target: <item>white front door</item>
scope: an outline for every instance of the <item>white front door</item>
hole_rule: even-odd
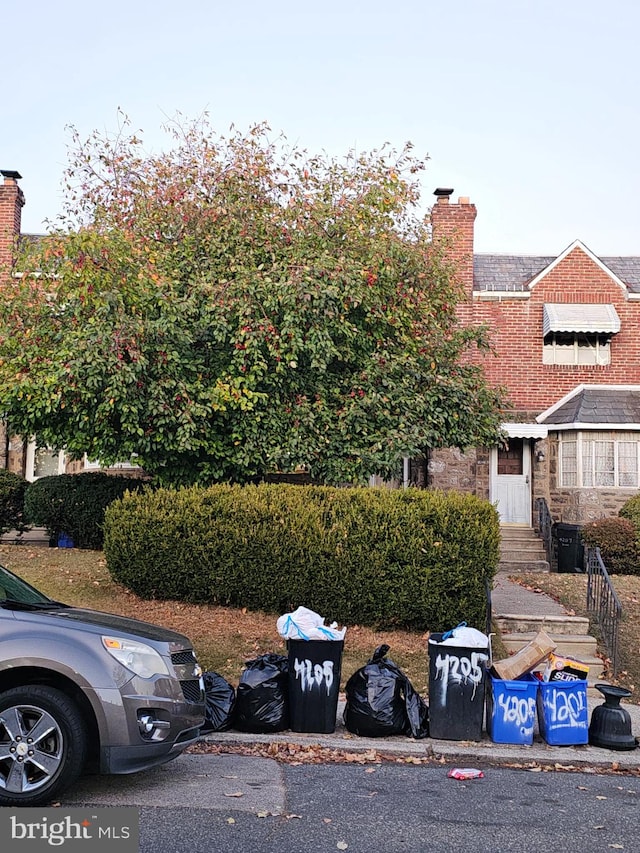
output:
[[[497,505],[501,523],[531,524],[531,453],[529,440],[521,438],[510,438],[507,448],[493,449],[491,453],[491,501]]]

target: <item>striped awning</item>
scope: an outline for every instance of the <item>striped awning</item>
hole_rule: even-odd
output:
[[[547,437],[549,428],[545,425],[536,423],[502,423],[502,430],[511,438],[527,438],[538,439]]]
[[[614,334],[620,331],[620,321],[614,306],[610,304],[571,304],[547,303],[543,306],[543,336],[553,332],[566,332],[604,334]]]

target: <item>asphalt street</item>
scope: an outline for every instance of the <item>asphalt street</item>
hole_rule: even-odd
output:
[[[484,778],[465,781],[449,778],[450,764],[411,765],[403,762],[360,765],[339,764],[287,765],[270,759],[235,755],[185,755],[162,767],[129,777],[96,777],[85,779],[62,799],[62,807],[133,805],[140,810],[140,853],[170,850],[176,853],[299,853],[321,853],[345,849],[351,853],[391,853],[401,851],[500,853],[510,851],[533,853],[638,850],[640,777],[598,772],[546,772],[540,769],[516,770],[503,767],[484,767]]]

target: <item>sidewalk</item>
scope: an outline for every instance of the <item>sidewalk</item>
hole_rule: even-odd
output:
[[[17,530],[10,531],[0,537],[0,544],[49,546],[49,537],[45,529],[40,527],[34,527],[21,534]]]
[[[456,762],[465,766],[510,765],[539,765],[612,768],[615,764],[620,769],[638,769],[640,764],[640,749],[616,751],[588,745],[568,746],[549,746],[535,733],[533,745],[498,744],[492,742],[486,732],[479,742],[428,739],[418,740],[403,736],[383,738],[366,738],[353,735],[347,731],[342,720],[344,701],[339,701],[336,728],[333,734],[296,733],[288,731],[266,735],[231,731],[211,733],[203,736],[203,741],[223,747],[227,745],[268,745],[274,743],[314,746],[351,753],[376,752],[402,757],[441,758],[448,762]],[[624,704],[631,716],[633,736],[640,737],[640,706]],[[595,699],[588,698],[589,720],[594,707],[603,703]]]

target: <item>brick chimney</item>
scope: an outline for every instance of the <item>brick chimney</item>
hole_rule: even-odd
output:
[[[14,247],[16,237],[20,234],[21,226],[21,214],[25,199],[22,191],[16,182],[22,177],[17,171],[0,170],[4,182],[0,186],[0,278],[10,271],[14,261]]]
[[[443,243],[446,259],[456,267],[458,279],[464,287],[466,294],[471,298],[473,287],[474,222],[477,213],[475,205],[471,204],[468,197],[459,197],[457,204],[449,201],[454,189],[439,188],[434,191],[437,201],[431,211],[432,236],[434,244]]]

